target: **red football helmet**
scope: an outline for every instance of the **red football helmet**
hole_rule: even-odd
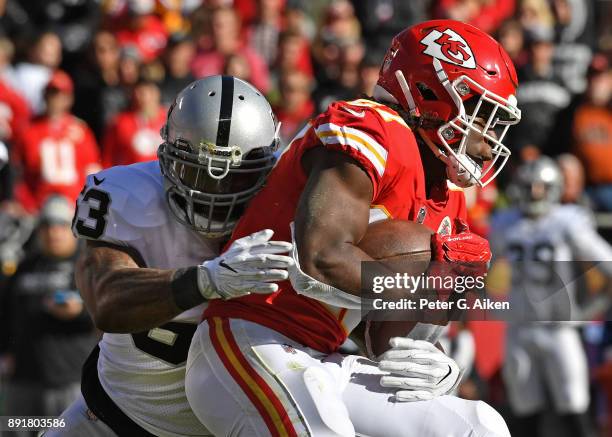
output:
[[[452,20],[434,20],[421,23],[405,30],[395,36],[381,66],[376,95],[400,105],[413,115],[429,121],[417,130],[439,158],[446,163],[448,177],[453,183],[464,187],[476,184],[484,186],[494,179],[510,157],[510,151],[502,142],[509,126],[518,123],[520,115],[515,95],[518,82],[516,72],[512,62],[500,44],[487,34],[472,25]],[[467,137],[471,131],[481,134],[492,145],[493,161],[484,169],[466,154]]]

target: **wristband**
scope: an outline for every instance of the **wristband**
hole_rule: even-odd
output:
[[[206,301],[206,300],[200,292],[198,285],[198,271],[196,266],[176,270],[171,279],[171,292],[176,306],[182,310],[188,310]]]

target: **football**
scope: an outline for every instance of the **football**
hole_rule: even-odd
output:
[[[372,223],[368,226],[366,234],[358,244],[359,248],[376,260],[389,260],[396,264],[396,262],[413,261],[426,267],[431,258],[431,254],[430,239],[433,232],[424,225],[418,223],[405,220],[383,220]]]
[[[424,225],[414,222],[403,220],[384,220],[369,224],[366,234],[358,244],[359,248],[379,262],[366,274],[366,278],[373,275],[394,273],[406,273],[411,276],[418,276],[427,270],[431,257],[431,247],[430,242],[433,232]],[[388,349],[388,339],[395,336],[404,336],[411,332],[416,323],[412,321],[406,321],[391,323],[379,323],[373,320],[370,325],[370,343],[371,351],[378,355]],[[363,333],[357,333],[353,338],[361,341]]]

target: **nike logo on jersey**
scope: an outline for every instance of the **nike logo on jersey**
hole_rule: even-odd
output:
[[[105,178],[99,179],[94,175],[93,177],[94,183],[96,186],[99,185],[105,181]]]
[[[239,273],[237,271],[227,264],[226,264],[224,260],[222,260],[219,262],[219,266],[223,267],[235,273]]]
[[[347,107],[342,107],[342,109],[343,109],[356,117],[361,118],[362,118],[365,116],[365,112],[364,110],[360,111],[355,111]]]

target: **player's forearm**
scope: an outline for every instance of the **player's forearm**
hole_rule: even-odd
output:
[[[129,249],[114,247],[101,243],[88,242],[85,252],[79,257],[75,274],[76,282],[89,312],[97,328],[105,332],[138,332],[158,326],[170,320],[183,311],[177,306],[172,286],[174,270],[168,270],[145,268],[136,262],[138,256],[129,253]]]
[[[325,284],[330,285],[352,295],[360,295],[361,291],[361,262],[373,260],[367,254],[351,243],[341,243],[336,245],[331,245],[315,253],[311,253],[307,250],[300,252],[300,261],[302,269],[305,273],[320,281]]]
[[[96,297],[95,310],[93,315],[96,326],[104,332],[131,333],[147,330],[167,322],[184,311],[177,307],[172,292],[172,279],[174,271],[144,268],[125,268],[111,271],[104,275],[94,284]]]

